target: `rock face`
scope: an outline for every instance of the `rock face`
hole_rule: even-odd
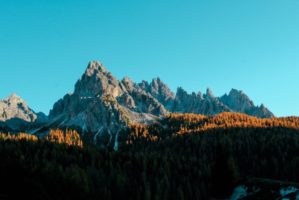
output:
[[[141,87],[140,88],[149,93],[155,98],[169,110],[171,110],[173,106],[173,101],[174,103],[175,96],[171,90],[169,89],[167,85],[160,80],[160,78],[154,78],[151,83],[146,82],[148,81],[142,81],[144,82],[137,84]]]
[[[35,113],[26,103],[23,99],[15,94],[13,94],[8,97],[2,100],[0,100],[0,121],[2,125],[1,127],[5,127],[5,129],[14,131],[15,130],[20,130],[25,128],[28,124],[39,123],[46,121],[47,119],[46,115],[42,113]]]
[[[189,94],[180,87],[175,94],[158,78],[152,80],[152,82],[143,81],[137,84],[127,77],[119,81],[99,62],[94,61],[89,63],[85,72],[75,85],[74,92],[66,95],[55,104],[49,115],[49,118],[51,126],[66,127],[73,127],[78,128],[87,133],[92,133],[92,138],[95,142],[105,135],[109,138],[110,146],[112,143],[117,150],[117,138],[122,129],[135,122],[144,123],[150,123],[160,117],[162,117],[171,112],[206,114],[215,114],[226,111],[231,112],[240,112],[260,117],[271,117],[274,115],[264,106],[257,107],[253,103],[246,95],[239,91],[233,89],[230,93],[219,98],[214,96],[211,90],[208,88],[205,94],[197,93]],[[32,116],[29,120],[35,116]]]
[[[206,115],[211,114],[213,115],[218,113],[227,111],[231,111],[231,109],[218,100],[220,99],[213,96],[212,91],[208,88],[206,94],[202,95],[200,92],[197,94],[193,93],[189,94],[184,90],[182,88],[178,88],[174,102],[172,109],[172,112],[185,113],[189,113],[204,114]]]
[[[31,110],[23,99],[15,94],[13,94],[8,97],[2,100],[0,100],[0,121],[5,121],[16,118],[21,119],[27,122],[33,122],[37,119],[37,115],[35,114],[33,110]]]
[[[220,101],[227,106],[233,111],[235,112],[239,112],[263,118],[267,118],[272,117],[274,116],[272,112],[267,109],[263,104],[260,106],[255,106],[253,102],[250,100],[248,96],[241,91],[235,90],[237,89],[232,89],[228,95],[226,94],[221,97],[220,96]]]
[[[82,76],[80,80],[76,83],[74,93],[65,95],[62,99],[58,101],[50,112],[49,118],[52,124],[61,127],[75,127],[79,128],[84,132],[89,132],[93,133],[93,139],[95,142],[105,134],[110,137],[109,142],[113,143],[115,149],[117,149],[117,138],[122,129],[131,123],[137,122],[144,123],[148,123],[154,120],[158,117],[164,116],[168,112],[160,102],[150,94],[143,90],[136,84],[132,82],[129,78],[125,78],[121,81],[119,81],[110,74],[101,63],[93,61],[95,62],[90,62],[85,72]]]

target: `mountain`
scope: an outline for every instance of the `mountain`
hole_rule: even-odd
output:
[[[145,91],[128,78],[124,78],[122,81],[118,81],[101,63],[93,61],[89,63],[85,72],[75,85],[74,93],[65,95],[62,99],[55,103],[53,108],[50,112],[49,117],[51,124],[60,127],[73,127],[81,129],[84,132],[91,132],[93,133],[92,137],[94,142],[101,140],[101,137],[109,137],[109,145],[112,145],[117,150],[117,138],[120,132],[131,123],[149,123],[154,120],[167,114],[168,112],[160,102],[150,94]]]
[[[17,131],[27,129],[28,124],[33,124],[45,122],[47,120],[47,116],[42,113],[35,113],[27,104],[22,98],[15,94],[13,94],[8,97],[2,100],[0,100],[0,129],[2,130]]]
[[[205,94],[197,93],[188,94],[183,88],[178,88],[175,95],[160,78],[155,78],[151,82],[143,81],[140,83],[134,83],[130,78],[126,77],[121,80],[117,80],[100,62],[93,61],[88,64],[87,68],[82,76],[75,85],[74,92],[66,95],[54,104],[53,108],[50,112],[48,126],[52,127],[65,128],[70,127],[78,129],[85,133],[92,133],[91,139],[94,143],[108,137],[108,144],[117,148],[117,139],[120,132],[130,124],[139,123],[151,123],[171,112],[184,113],[209,114],[213,115],[222,112],[241,112],[260,117],[272,117],[273,115],[268,109],[263,106],[257,107],[253,103],[246,95],[239,91],[233,89],[230,93],[219,98],[214,96],[211,90],[208,88]]]
[[[237,89],[232,89],[228,95],[226,94],[221,97],[220,96],[220,101],[224,104],[230,108],[235,112],[239,112],[254,116],[257,116],[263,118],[269,118],[274,116],[272,112],[267,109],[263,104],[260,106],[255,106],[253,102],[250,100],[248,96],[241,91],[235,90]]]
[[[170,113],[190,113],[210,115],[214,115],[223,112],[239,112],[262,118],[268,118],[274,115],[263,105],[259,106],[255,106],[248,96],[241,91],[233,89],[229,93],[219,97],[215,97],[211,89],[207,89],[205,95],[200,92],[190,94],[180,87],[177,90],[175,95],[170,89],[160,78],[155,78],[151,82],[143,81],[140,83],[134,83],[130,78],[126,77],[121,80],[117,80],[100,62],[92,61],[88,65],[84,73],[76,83],[73,92],[66,95],[55,103],[48,116],[33,111],[22,98],[14,94],[0,101],[0,129],[8,131],[12,130],[17,131],[31,130],[32,133],[45,134],[51,128],[74,128],[89,134],[88,139],[95,142],[107,140],[107,143],[117,149],[117,144],[119,133],[130,125],[137,123],[149,124]]]
[[[180,88],[178,88],[176,94],[176,95],[172,109],[172,112],[183,113],[207,114],[211,114],[213,115],[222,112],[227,112],[231,111],[231,109],[219,101],[219,99],[215,97],[210,89],[207,89],[206,93],[203,95],[199,92],[198,94],[192,93],[193,94],[188,94],[184,89]]]
[[[13,94],[8,97],[2,100],[0,100],[0,114],[1,112],[0,119],[2,121],[6,121],[14,118],[18,118],[23,120],[27,122],[34,122],[37,118],[37,116],[32,109],[30,109],[24,100],[20,97],[15,94]]]
[[[145,91],[149,93],[154,97],[162,104],[166,107],[165,108],[171,111],[172,111],[173,103],[174,103],[175,95],[168,87],[164,82],[162,82],[160,78],[154,78],[151,83],[149,83],[146,81],[142,81],[142,83],[137,84]]]
[[[184,113],[192,113],[199,114],[214,115],[223,112],[238,112],[262,118],[269,118],[274,116],[272,112],[267,109],[263,104],[260,106],[255,106],[248,96],[241,91],[234,89],[230,91],[229,95],[226,94],[221,97],[214,97],[212,90],[208,88],[205,94],[200,93],[202,92],[188,94],[183,88],[179,87],[175,94],[170,90],[166,84],[162,82],[160,78],[154,78],[151,83],[144,81],[138,84],[143,90],[149,93],[159,101],[169,112]]]

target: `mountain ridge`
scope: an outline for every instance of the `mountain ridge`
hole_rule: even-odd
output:
[[[239,112],[262,118],[267,118],[275,116],[264,105],[256,106],[254,104],[246,94],[239,90],[233,89],[227,94],[220,97],[215,97],[211,89],[207,89],[206,93],[189,93],[179,86],[175,94],[160,78],[155,78],[150,81],[143,81],[137,84],[128,77],[119,80],[112,75],[103,64],[97,61],[91,61],[81,77],[75,84],[73,93],[69,93],[55,103],[50,111],[46,123],[44,115],[44,127],[49,128],[67,128],[71,127],[79,129],[83,132],[91,132],[93,141],[95,142],[101,139],[105,135],[109,137],[110,143],[114,143],[114,148],[117,148],[117,139],[120,132],[132,123],[144,123],[146,124],[154,122],[158,119],[172,113],[190,113],[210,115],[214,115],[223,112]],[[35,120],[27,120],[31,117],[38,120],[38,115],[29,108],[26,103],[27,110],[33,112],[24,118],[31,124]],[[18,107],[14,106],[11,111],[19,113]],[[25,117],[16,115],[15,116],[22,119]],[[0,115],[5,113],[0,111]]]
[[[114,148],[117,149],[118,134],[132,123],[151,123],[162,117],[170,113],[190,113],[210,115],[214,115],[223,112],[242,112],[247,114],[264,118],[274,116],[267,108],[263,107],[255,106],[251,100],[244,94],[240,91],[232,89],[230,93],[221,97],[214,97],[212,90],[208,88],[205,94],[187,93],[183,88],[179,87],[176,93],[173,93],[165,83],[159,78],[154,78],[151,82],[143,81],[140,83],[136,83],[126,76],[121,80],[116,79],[104,66],[103,64],[97,61],[90,61],[84,73],[75,85],[74,92],[66,95],[54,104],[53,108],[50,112],[49,117],[50,122],[56,124],[60,127],[75,127],[79,128],[84,132],[92,132],[92,140],[96,141],[104,136],[109,138],[110,143],[114,143]]]

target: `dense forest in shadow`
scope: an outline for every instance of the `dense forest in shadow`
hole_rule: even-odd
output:
[[[236,113],[222,113],[215,116],[206,116],[190,114],[172,114],[156,123],[151,125],[132,124],[129,130],[119,138],[120,147],[118,151],[104,149],[91,145],[83,145],[78,133],[70,130],[66,131],[54,130],[46,138],[41,139],[23,134],[13,136],[5,134],[0,134],[0,177],[1,181],[0,190],[0,199],[12,199],[20,194],[31,199],[143,199],[147,200],[170,199],[194,199],[227,198],[237,184],[247,177],[256,177],[299,182],[299,118],[295,117],[262,119]]]

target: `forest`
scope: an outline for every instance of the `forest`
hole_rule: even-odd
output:
[[[38,199],[141,199],[148,200],[171,199],[224,199],[230,196],[234,187],[248,177],[255,177],[297,182],[299,181],[299,118],[293,117],[262,119],[238,113],[222,113],[215,116],[207,116],[191,114],[172,114],[151,125],[133,124],[119,138],[120,149],[116,151],[108,148],[104,149],[92,144],[86,144],[77,131],[71,130],[52,130],[44,139],[24,133],[14,135],[10,134],[0,134],[0,176],[1,180],[0,191],[0,199],[14,199],[21,194],[23,198]]]

